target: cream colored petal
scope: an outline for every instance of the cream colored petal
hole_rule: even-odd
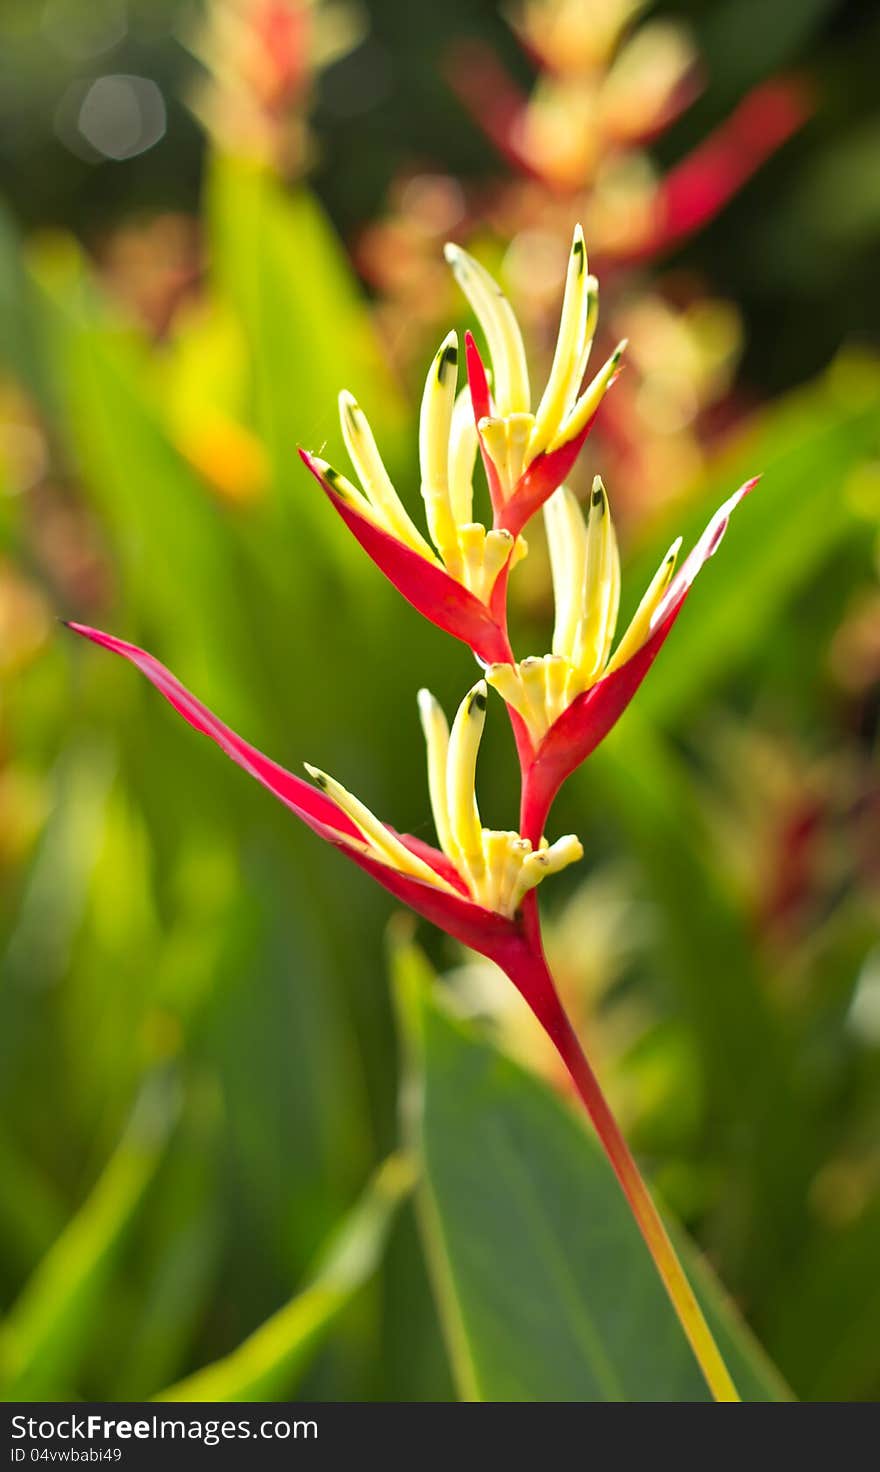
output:
[[[398,871],[429,883],[450,893],[458,892],[426,863],[408,850],[362,802],[351,794],[334,779],[306,762],[305,769],[314,780],[354,822],[373,851],[385,862]]]
[[[576,403],[591,354],[598,320],[599,300],[599,283],[597,277],[590,275],[587,282],[587,316],[584,331],[584,336],[579,357],[577,371],[574,377],[571,395],[565,409],[563,418],[567,418]]]
[[[654,576],[617,648],[608,663],[606,674],[610,674],[628,661],[645,642],[649,634],[651,620],[655,610],[665,594],[673,575],[678,554],[683,540],[679,537],[672,545]]]
[[[426,744],[430,800],[439,844],[446,856],[454,859],[455,848],[449,816],[447,792],[447,764],[449,740],[449,727],[444,713],[436,698],[425,688],[419,690],[417,698],[419,713]]]
[[[458,537],[463,563],[463,580],[465,585],[477,598],[483,599],[484,577],[484,559],[486,539],[486,530],[480,523],[469,523],[458,526]]]
[[[548,728],[561,715],[566,706],[566,685],[569,668],[568,660],[556,654],[544,657],[545,707]]]
[[[444,253],[458,283],[468,300],[486,336],[493,368],[494,396],[499,415],[530,411],[530,395],[527,362],[520,330],[511,306],[490,274],[471,256],[455,244],[448,243]]]
[[[448,453],[448,479],[451,507],[454,518],[459,526],[471,521],[473,517],[473,478],[475,461],[478,448],[478,437],[469,388],[466,386],[457,396],[453,411]]]
[[[518,673],[517,667],[507,663],[498,663],[489,666],[486,670],[486,680],[497,692],[507,705],[512,706],[524,720],[528,721],[528,710],[524,691]]]
[[[510,841],[505,869],[498,886],[498,908],[502,913],[513,914],[515,907],[513,902],[524,860],[532,851],[532,843],[516,834],[509,834]]]
[[[567,487],[561,485],[545,503],[544,512],[554,596],[555,618],[552,646],[553,653],[570,659],[573,654],[575,634],[581,616],[586,564],[587,533],[584,517],[577,499]]]
[[[550,874],[557,872],[583,857],[583,848],[579,840],[573,835],[567,835],[551,845],[540,849],[528,855],[524,860],[511,897],[511,911],[515,913],[526,893]]]
[[[533,733],[542,735],[547,727],[545,670],[543,658],[531,656],[521,661],[518,666],[520,682],[522,687],[527,721]]]
[[[409,516],[392,483],[378,449],[367,418],[351,394],[344,390],[339,396],[339,409],[341,428],[347,451],[369,499],[382,513],[389,528],[398,538],[433,561],[433,552]]]
[[[476,761],[485,721],[487,690],[485,681],[481,680],[472,688],[459,707],[450,734],[447,761],[447,805],[452,841],[461,864],[475,882],[480,879],[484,865],[481,825],[475,792]]]
[[[450,433],[456,393],[458,351],[456,334],[452,332],[445,339],[433,360],[427,376],[420,412],[419,445],[421,476],[421,490],[425,503],[428,526],[433,541],[451,574],[459,578],[461,570],[456,524],[451,505],[448,474]]]
[[[578,223],[575,229],[569,261],[558,335],[550,375],[538,409],[528,448],[529,459],[533,458],[544,449],[557,432],[578,391],[583,372],[579,367],[584,348],[589,299],[589,281],[586,251],[582,228]]]
[[[587,528],[587,552],[582,614],[575,637],[573,663],[588,682],[595,678],[602,666],[610,639],[613,635],[612,617],[616,619],[616,602],[619,597],[619,559],[610,508],[601,478],[596,476],[592,489]]]
[[[340,498],[356,507],[360,513],[384,529],[391,530],[386,516],[380,507],[373,504],[343,475],[324,459],[313,454],[310,459],[312,465],[317,472]]]
[[[498,576],[515,549],[515,540],[510,532],[505,529],[490,530],[486,535],[483,556],[483,600],[488,602]]]
[[[626,340],[622,340],[580,397],[548,447],[550,451],[556,450],[577,436],[593,416],[606,392],[619,370],[620,361],[627,345]]]

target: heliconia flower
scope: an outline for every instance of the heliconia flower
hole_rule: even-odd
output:
[[[588,275],[582,230],[577,226],[570,259],[558,342],[548,382],[536,414],[529,410],[528,374],[521,334],[512,309],[487,272],[463,250],[448,244],[447,256],[484,329],[492,356],[494,402],[486,371],[471,335],[466,335],[468,384],[458,392],[458,336],[451,331],[441,344],[429,368],[421,404],[419,434],[421,488],[429,540],[416,525],[393,484],[364,413],[351,394],[343,392],[338,400],[342,433],[359,488],[321,457],[301,449],[299,454],[351,531],[388,578],[423,615],[470,646],[484,664],[512,659],[506,631],[505,605],[508,574],[528,550],[520,530],[567,475],[588,433],[604,394],[618,373],[622,343],[583,393],[579,393],[595,329],[597,302],[596,279]],[[482,449],[494,515],[491,529],[474,519],[474,468],[478,445]]]
[[[380,568],[417,609],[441,627],[467,643],[486,661],[510,657],[502,615],[507,573],[526,552],[526,542],[503,527],[489,529],[473,519],[473,475],[478,442],[469,386],[458,392],[458,346],[456,334],[451,331],[440,346],[429,368],[421,405],[419,441],[421,489],[430,541],[417,528],[393,485],[365,415],[351,394],[344,392],[339,397],[340,422],[347,450],[360,482],[360,490],[324,460],[301,450],[300,455],[354,535]]]
[[[651,227],[626,255],[631,260],[643,260],[674,247],[710,222],[760,168],[809,118],[812,104],[807,90],[801,83],[785,78],[773,78],[749,92],[727,119],[659,182],[651,209]]]
[[[390,827],[332,777],[309,765],[314,787],[261,753],[226,726],[151,655],[136,646],[84,625],[69,624],[75,632],[131,661],[195,730],[207,736],[309,826],[420,915],[499,965],[522,995],[557,1049],[597,1131],[715,1399],[736,1401],[739,1397],[663,1224],[559,998],[544,956],[535,890],[543,878],[582,858],[582,845],[572,834],[549,844],[543,835],[550,804],[563,780],[607,734],[637,689],[678,615],[696,574],[720,543],[733,508],[755,483],[747,483],[721,507],[678,572],[674,573],[677,544],[664,559],[627,631],[613,650],[621,573],[610,511],[601,479],[595,481],[586,521],[563,482],[619,365],[619,348],[585,391],[580,392],[595,324],[596,296],[579,227],[570,257],[558,342],[547,386],[533,414],[522,340],[513,312],[486,271],[456,246],[446,252],[487,336],[492,361],[493,389],[472,337],[467,340],[468,387],[458,393],[456,335],[447,336],[431,364],[422,401],[418,451],[429,541],[413,522],[388,475],[367,421],[350,394],[340,396],[342,431],[361,489],[320,459],[301,451],[303,459],[362,546],[418,610],[471,646],[487,669],[459,707],[451,728],[433,695],[419,691],[419,710],[427,748],[429,789],[439,848]],[[557,607],[552,653],[544,659],[515,663],[506,630],[507,579],[526,521],[544,505]],[[522,777],[519,832],[484,829],[475,796],[476,763],[485,721],[488,679],[508,702]],[[494,514],[491,530],[473,521],[473,472],[478,444],[482,451]]]
[[[537,410],[532,412],[528,370],[521,332],[512,308],[489,272],[462,248],[450,243],[444,248],[447,259],[486,336],[492,367],[491,397],[482,362],[472,342],[468,344],[469,384],[495,512],[495,525],[516,535],[568,474],[588,434],[605,393],[617,378],[626,341],[620,343],[586,388],[581,391],[590,354],[598,313],[598,282],[588,273],[586,247],[581,226],[575,228],[569,260],[557,342],[550,374]]]
[[[525,761],[521,824],[524,835],[541,834],[550,804],[563,781],[606,736],[632,698],[671,629],[700,568],[717,551],[734,508],[757,483],[754,479],[742,486],[718,510],[676,575],[675,567],[682,540],[678,537],[664,557],[625,632],[613,648],[620,596],[620,565],[608,498],[600,478],[596,476],[585,521],[574,494],[562,486],[545,506],[556,615],[551,654],[515,663],[503,662],[487,667],[486,679],[525,723],[532,743],[532,756]]]
[[[582,858],[582,846],[571,834],[550,845],[543,838],[535,845],[513,832],[498,832],[481,828],[474,790],[476,761],[485,719],[487,689],[481,680],[462,701],[450,732],[439,705],[426,690],[419,693],[419,709],[427,746],[430,796],[440,845],[438,850],[411,835],[396,833],[332,777],[306,763],[315,787],[266,757],[222,722],[149,653],[132,644],[83,624],[67,623],[74,632],[125,658],[137,667],[191,727],[212,739],[234,762],[250,774],[321,837],[338,847],[401,901],[458,940],[504,965],[509,951],[517,951],[521,941],[514,917],[524,898],[543,878]]]
[[[524,0],[511,8],[510,21],[525,49],[545,68],[555,75],[602,73],[611,62],[622,39],[643,5],[643,0],[605,0],[587,7],[579,0]]]
[[[201,9],[201,17],[188,45],[207,73],[191,99],[194,112],[222,146],[283,171],[300,170],[308,159],[311,146],[305,119],[316,74],[351,49],[362,38],[363,24],[356,7],[341,1],[331,7],[312,0],[216,0]]]
[[[419,707],[428,753],[429,790],[437,834],[443,852],[452,861],[474,899],[493,911],[513,917],[526,894],[549,875],[582,858],[583,849],[578,839],[570,834],[549,845],[542,837],[536,846],[515,832],[483,829],[474,794],[476,760],[485,719],[487,686],[481,679],[460,704],[451,732],[441,707],[427,689],[419,691]]]

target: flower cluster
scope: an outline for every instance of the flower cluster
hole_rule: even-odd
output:
[[[192,98],[193,110],[222,148],[245,155],[287,176],[300,175],[311,160],[312,142],[307,122],[315,76],[360,42],[363,28],[357,7],[344,0],[210,0],[189,46],[206,71]]]
[[[232,732],[149,653],[109,635],[74,623],[73,630],[133,661],[190,725],[210,738],[308,825],[419,914],[499,965],[526,1000],[558,1052],[592,1120],[715,1399],[739,1398],[670,1240],[566,1014],[544,956],[535,893],[541,880],[582,857],[581,843],[571,834],[550,843],[543,832],[551,804],[566,776],[592,751],[624,710],[667,636],[699,568],[718,546],[733,508],[754,482],[746,484],[723,505],[677,572],[677,544],[664,559],[627,630],[614,648],[621,575],[610,507],[601,479],[594,482],[586,517],[564,482],[619,366],[622,344],[585,389],[583,384],[596,317],[596,286],[588,274],[583,237],[578,228],[572,246],[557,345],[546,389],[533,413],[521,333],[510,306],[486,271],[457,247],[447,247],[448,258],[486,336],[491,367],[487,368],[472,337],[467,340],[467,384],[458,391],[458,343],[450,333],[431,363],[422,403],[420,429],[421,486],[428,538],[417,527],[389,476],[365,417],[349,394],[340,398],[343,434],[361,489],[320,459],[300,452],[339,514],[386,575],[425,616],[469,645],[485,672],[464,698],[451,725],[427,689],[417,697],[428,757],[428,780],[438,847],[394,830],[332,777],[308,765],[313,784],[287,771]],[[539,658],[516,661],[508,638],[506,600],[509,571],[525,550],[521,530],[543,508],[551,551],[556,612],[552,651]],[[518,830],[484,829],[475,796],[476,764],[491,684],[507,705],[523,776]],[[492,526],[473,520],[477,449],[483,456]]]
[[[424,689],[417,700],[427,748],[429,791],[439,847],[393,830],[331,776],[308,765],[314,787],[275,764],[229,730],[149,654],[110,636],[74,624],[75,630],[134,661],[192,726],[209,736],[324,838],[337,845],[399,898],[459,939],[512,970],[528,899],[542,879],[582,857],[581,842],[571,834],[550,843],[544,833],[549,808],[563,781],[609,731],[633,695],[671,628],[697,572],[719,543],[734,505],[754,484],[745,485],[721,508],[677,573],[678,541],[664,558],[625,633],[614,644],[620,592],[620,565],[610,505],[603,482],[596,476],[585,514],[564,481],[620,368],[624,342],[584,386],[598,309],[598,286],[588,271],[583,233],[577,226],[571,248],[555,353],[544,392],[533,410],[523,339],[512,308],[488,272],[461,248],[449,245],[445,254],[486,338],[488,365],[470,334],[466,338],[466,382],[460,387],[457,335],[447,335],[431,363],[422,397],[419,438],[421,488],[426,531],[420,530],[392,482],[366,418],[350,393],[339,395],[341,430],[359,486],[317,456],[299,452],[341,517],[384,573],[423,615],[470,646],[484,673],[461,703],[451,727],[434,697]],[[551,559],[556,615],[551,652],[517,661],[508,636],[506,602],[509,573],[526,551],[522,529],[543,508]],[[501,696],[509,713],[522,769],[519,829],[502,832],[483,828],[475,795],[475,772],[490,686]],[[485,470],[491,526],[475,519],[477,452]]]
[[[623,536],[644,511],[697,482],[709,452],[741,414],[733,383],[741,346],[741,324],[734,304],[707,296],[697,276],[677,268],[658,277],[665,256],[709,223],[773,153],[802,125],[810,110],[803,83],[775,77],[753,89],[694,149],[664,170],[654,156],[654,144],[698,94],[705,79],[693,41],[680,23],[645,15],[637,0],[517,0],[504,11],[536,75],[528,91],[515,82],[490,45],[472,38],[453,45],[443,63],[447,79],[479,130],[488,137],[504,168],[491,182],[467,184],[437,172],[402,175],[392,186],[386,214],[361,232],[357,261],[379,297],[378,311],[392,351],[408,372],[422,360],[425,340],[452,312],[450,287],[441,274],[439,244],[449,234],[489,255],[516,301],[531,342],[543,357],[553,340],[558,282],[574,217],[583,221],[594,262],[606,283],[601,354],[626,335],[634,344],[625,381],[603,415],[597,433]],[[522,580],[520,598],[534,597],[535,582]],[[464,272],[456,274],[470,296]]]

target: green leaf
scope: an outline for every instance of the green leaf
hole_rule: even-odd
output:
[[[405,1031],[418,1053],[422,1099],[416,1126],[425,1177],[421,1206],[425,1240],[461,1393],[466,1399],[494,1401],[705,1401],[710,1396],[607,1161],[578,1115],[548,1088],[491,1046],[472,1028],[450,1018],[405,957],[397,962]],[[786,1392],[693,1248],[676,1232],[693,1284],[744,1400],[785,1400]]]
[[[209,178],[207,205],[217,286],[234,304],[250,347],[253,367],[254,419],[268,449],[280,498],[325,541],[335,535],[334,517],[304,471],[296,452],[297,441],[314,448],[328,445],[327,457],[338,462],[343,451],[336,410],[337,394],[343,386],[352,389],[369,415],[384,453],[398,440],[407,413],[383,353],[367,305],[338,238],[315,197],[304,188],[289,194],[266,172],[240,159],[215,157]],[[343,545],[339,553],[357,567],[364,559]]]
[[[231,1354],[156,1395],[156,1400],[194,1402],[251,1402],[283,1397],[290,1393],[333,1323],[379,1264],[394,1213],[413,1183],[412,1167],[404,1157],[392,1157],[385,1162],[324,1253],[307,1286],[261,1326]]]
[[[0,202],[0,361],[38,401],[43,408],[54,408],[53,397],[49,389],[47,367],[44,357],[44,345],[35,329],[33,293],[22,261],[22,244],[14,218],[4,205]]]
[[[682,721],[730,673],[761,653],[792,596],[808,585],[842,544],[864,542],[864,517],[858,504],[857,472],[866,461],[875,460],[880,449],[880,368],[874,359],[842,359],[826,376],[761,414],[754,425],[716,464],[683,515],[679,509],[658,527],[641,554],[633,559],[625,578],[627,600],[637,602],[676,533],[684,533],[685,547],[691,546],[713,511],[737,485],[760,472],[761,484],[736,513],[719,553],[701,575],[659,661],[637,696],[641,718],[671,726]]]
[[[127,1132],[87,1198],[35,1270],[0,1330],[0,1372],[5,1400],[42,1400],[64,1398],[75,1377],[88,1346],[92,1327],[101,1314],[103,1297],[125,1234],[134,1219],[158,1165],[176,1112],[176,1098],[163,1083],[154,1079],[144,1088]]]

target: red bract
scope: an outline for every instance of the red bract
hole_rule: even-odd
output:
[[[658,188],[653,210],[654,222],[650,234],[633,253],[633,259],[649,258],[675,245],[711,221],[767,159],[803,125],[811,111],[807,89],[795,82],[779,79],[768,82],[749,93],[725,122],[667,175]]]
[[[554,450],[541,454],[527,467],[497,520],[498,525],[516,536],[565,480],[572,469],[596,421],[598,410],[571,440]],[[610,387],[620,374],[616,374],[609,382]]]
[[[719,508],[674,578],[654,614],[648,639],[627,662],[603,677],[572,702],[544,736],[524,770],[520,832],[533,841],[542,834],[550,807],[564,780],[585,761],[614,726],[634,696],[674,625],[699,570],[715,553],[723,537],[733,510],[757,484],[757,477],[745,483]]]
[[[308,452],[299,450],[303,462],[321,486],[333,506],[363,548],[389,580],[424,617],[466,644],[486,663],[510,660],[512,656],[504,628],[493,617],[486,605],[436,563],[432,562],[383,529],[339,493],[321,472]]]
[[[213,740],[229,758],[258,781],[319,836],[337,847],[399,900],[456,939],[508,969],[522,948],[520,925],[471,901],[459,876],[445,854],[411,835],[390,833],[399,838],[414,855],[429,864],[443,880],[462,891],[454,895],[397,870],[368,853],[362,836],[346,813],[323,792],[270,759],[231,730],[154,657],[137,646],[90,627],[72,622],[66,625],[76,633],[117,654],[134,664],[192,728]]]
[[[482,459],[486,473],[494,516],[494,526],[518,535],[570,473],[597,419],[598,409],[576,435],[556,449],[541,453],[529,463],[510,495],[506,499],[501,488],[496,468],[484,445],[480,424],[494,412],[485,366],[472,334],[468,331],[465,335],[467,376],[478,434]],[[611,388],[619,375],[620,369],[608,380],[607,388]]]
[[[504,498],[496,468],[486,449],[480,427],[480,422],[492,414],[493,408],[486,369],[472,333],[468,330],[465,334],[465,348],[466,370],[481,456],[487,480],[493,512],[496,517],[501,513],[504,503]]]

